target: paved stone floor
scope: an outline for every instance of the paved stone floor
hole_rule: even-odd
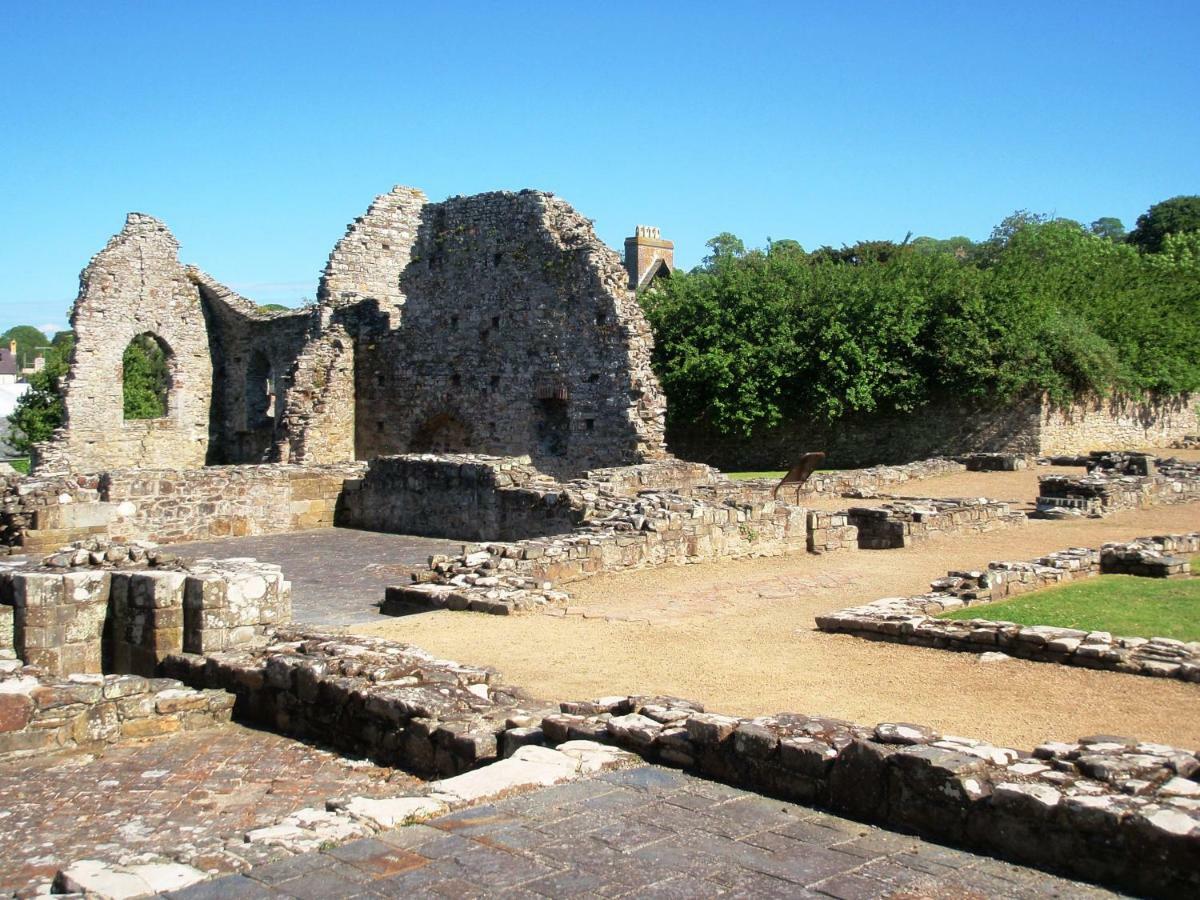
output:
[[[235,725],[116,745],[100,755],[61,754],[0,762],[0,897],[28,891],[51,880],[59,868],[79,859],[95,858],[116,862],[136,854],[167,855],[202,869],[232,872],[285,855],[280,849],[243,843],[246,830],[267,825],[306,806],[323,806],[326,798],[349,794],[370,796],[402,794],[420,783],[403,773],[344,758],[287,738]]]
[[[649,765],[597,777],[458,812],[432,821],[251,869],[247,874],[220,878],[168,895],[181,900],[274,897],[329,899],[354,897],[709,897],[713,896],[859,898],[1098,898],[1115,896],[1107,891],[983,857],[961,852]]]
[[[285,576],[293,584],[293,621],[321,625],[346,625],[378,621],[378,607],[388,584],[407,582],[411,567],[425,565],[430,555],[460,552],[463,542],[412,536],[388,534],[340,528],[330,528],[285,534],[222,539],[173,545],[170,550],[189,556],[245,556],[281,565]]]

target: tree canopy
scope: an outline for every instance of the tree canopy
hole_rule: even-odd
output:
[[[1147,212],[1138,217],[1134,230],[1128,236],[1128,241],[1145,252],[1156,253],[1162,249],[1165,238],[1169,235],[1200,230],[1200,195],[1183,195],[1174,197],[1151,206]]]
[[[11,427],[9,442],[17,453],[28,454],[34,443],[48,440],[55,429],[62,424],[64,416],[61,382],[67,371],[66,361],[60,357],[49,358],[43,370],[28,376],[30,387],[17,401],[16,406],[8,421]]]
[[[670,423],[701,422],[723,433],[748,435],[794,417],[833,420],[856,411],[912,411],[945,396],[1000,402],[1043,391],[1060,400],[1088,392],[1178,392],[1200,389],[1200,239],[1172,238],[1162,253],[1149,255],[1073,221],[1021,212],[1002,221],[987,242],[915,240],[910,242],[868,241],[839,249],[824,247],[808,255],[791,242],[773,241],[769,249],[713,254],[692,273],[679,273],[640,297],[656,335],[655,367],[667,392]],[[730,234],[713,240],[722,248],[742,245]]]

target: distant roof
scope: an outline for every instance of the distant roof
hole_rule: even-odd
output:
[[[0,375],[17,375],[21,373],[15,356],[7,347],[0,349]]]

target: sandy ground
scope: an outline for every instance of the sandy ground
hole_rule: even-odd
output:
[[[978,656],[895,645],[817,632],[813,619],[819,613],[886,596],[918,592],[949,569],[974,569],[996,559],[1027,559],[1054,550],[1152,534],[1200,529],[1200,505],[1182,505],[1118,513],[1104,520],[1032,521],[1021,527],[974,536],[952,536],[904,550],[843,552],[819,557],[804,554],[638,571],[600,577],[571,585],[573,615],[498,617],[467,613],[435,612],[397,618],[353,629],[413,643],[444,656],[498,668],[508,680],[544,697],[579,699],[618,693],[666,693],[702,701],[715,711],[746,715],[791,711],[830,715],[862,722],[907,721],[1027,749],[1046,739],[1069,740],[1088,733],[1119,733],[1190,748],[1200,747],[1200,685],[1022,661],[981,663]],[[924,496],[984,496],[1025,501],[1035,495],[1038,469],[1020,473],[970,473],[910,483],[896,493]],[[606,616],[636,617],[639,621],[609,621]]]

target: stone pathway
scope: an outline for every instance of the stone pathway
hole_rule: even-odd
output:
[[[921,898],[1098,898],[1118,896],[1094,887],[867,826],[801,806],[780,802],[666,769],[650,766],[612,773],[453,813],[427,822],[251,869],[246,875],[224,877],[166,895],[179,900],[280,897],[327,900],[354,897],[707,897],[716,896],[917,900]]]
[[[80,859],[95,858],[117,862],[138,857],[170,857],[205,870],[231,873],[287,854],[278,848],[243,842],[245,831],[267,825],[306,806],[323,806],[326,797],[348,794],[372,796],[401,794],[419,784],[418,780],[395,770],[349,760],[291,739],[235,725],[112,746],[101,755],[63,754],[5,761],[0,766],[0,896],[31,893],[38,885],[48,884],[58,869]]]
[[[430,555],[460,552],[463,542],[412,536],[387,534],[341,528],[329,528],[286,534],[233,538],[173,545],[170,550],[186,556],[246,556],[281,565],[285,576],[292,584],[294,622],[322,625],[345,625],[374,622],[379,618],[378,605],[388,584],[407,582],[411,567],[424,567]]]

